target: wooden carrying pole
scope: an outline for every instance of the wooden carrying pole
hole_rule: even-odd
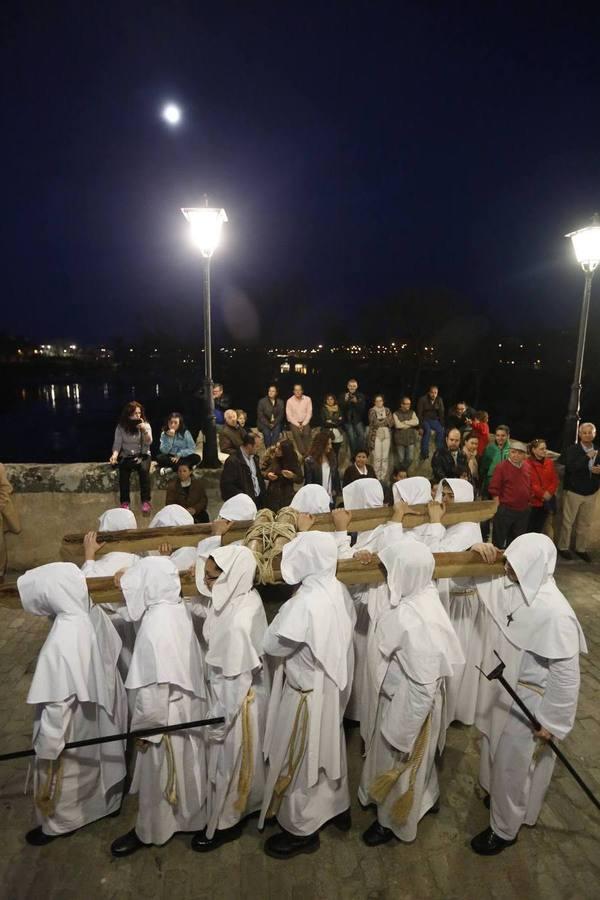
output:
[[[161,543],[168,543],[173,550],[186,546],[196,546],[199,541],[211,534],[211,524],[189,525],[127,530],[97,533],[97,541],[104,544],[97,556],[118,551],[138,554],[148,550],[156,550]],[[482,522],[491,519],[497,510],[497,500],[466,503],[449,504],[442,518],[442,524],[447,527],[462,522]],[[355,533],[370,530],[390,520],[393,513],[393,507],[381,507],[373,509],[354,510],[348,530]],[[83,559],[83,533],[64,535],[61,547],[61,560],[77,562]],[[409,529],[430,522],[426,503],[411,506],[403,521],[404,528]],[[253,521],[234,522],[220,541],[225,546],[235,541],[243,540]],[[336,530],[330,513],[317,514],[311,530],[331,532]]]
[[[490,578],[504,573],[504,565],[501,559],[493,564],[485,563],[474,550],[457,553],[434,553],[435,563],[434,578],[469,577]],[[377,560],[364,565],[353,559],[338,561],[336,574],[339,580],[346,585],[361,584],[379,584],[385,581],[386,575],[384,565]],[[87,578],[88,589],[93,603],[124,603],[122,591],[115,586],[113,577]],[[0,607],[16,609],[21,608],[16,584],[0,585]],[[194,575],[186,572],[180,574],[183,597],[189,597],[198,594]],[[276,559],[273,566],[274,584],[281,584],[280,559]]]

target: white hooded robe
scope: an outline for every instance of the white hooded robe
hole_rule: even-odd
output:
[[[486,643],[486,651],[496,649],[505,664],[504,676],[543,727],[559,740],[567,736],[574,724],[579,688],[579,654],[587,651],[585,639],[573,610],[553,579],[557,550],[547,535],[525,534],[514,540],[504,553],[517,576],[519,585],[503,577],[478,582],[479,596],[489,612],[491,638]],[[522,824],[534,825],[538,818],[556,759],[548,747],[535,739],[532,726],[497,680],[488,681],[482,677],[478,701],[477,726],[482,732],[480,782],[491,796],[490,823],[495,833],[505,840],[515,839]],[[482,668],[487,673],[498,664],[498,659],[488,651]]]
[[[179,575],[173,563],[165,557],[149,557],[139,561],[122,576],[121,585],[131,619],[139,624],[134,652],[126,683],[132,711],[131,730],[196,721],[208,717],[202,657],[189,612],[182,598]],[[148,737],[138,748],[131,792],[140,795],[135,830],[141,841],[147,844],[163,845],[177,831],[199,831],[206,823],[206,765],[202,728]]]
[[[265,756],[269,762],[269,770],[259,824],[260,828],[268,814],[275,814],[283,829],[296,836],[309,836],[350,806],[343,718],[351,686],[353,662],[353,607],[351,598],[336,578],[337,548],[335,538],[328,533],[306,532],[298,535],[283,548],[281,569],[285,583],[300,585],[295,594],[281,608],[265,635],[264,648],[277,662],[270,701],[264,747]]]
[[[122,678],[126,679],[133,652],[135,640],[135,626],[130,620],[125,604],[102,604],[102,608],[109,617],[121,640],[122,647],[119,659],[119,670]],[[140,557],[135,554],[117,551],[107,553],[96,559],[87,561],[81,566],[81,570],[86,578],[114,576],[120,570],[128,568],[136,562]],[[113,508],[104,512],[99,518],[98,531],[118,531],[136,529],[137,523],[134,513],[130,510],[119,508]]]
[[[256,564],[253,553],[247,547],[232,545],[214,550],[210,555],[222,572],[212,588],[211,599],[204,627],[204,638],[208,649],[205,658],[210,700],[210,716],[223,716],[226,722],[220,726],[208,726],[205,736],[208,746],[208,815],[207,838],[212,838],[216,830],[224,830],[232,827],[245,817],[260,808],[265,784],[265,769],[262,751],[269,695],[268,673],[262,662],[263,639],[268,625],[261,598],[253,586]]]
[[[408,539],[383,550],[379,557],[387,568],[392,608],[378,623],[376,637],[379,649],[379,663],[368,672],[380,695],[369,741],[359,789],[359,799],[363,805],[377,800],[377,816],[381,825],[391,829],[400,840],[411,841],[416,838],[418,822],[437,801],[439,790],[435,761],[436,748],[445,731],[443,719],[443,681],[463,659],[459,643],[432,580],[434,561],[431,552],[420,543]],[[377,779],[393,771],[400,773],[385,797],[371,796]],[[412,782],[414,795],[406,816],[398,818],[393,807],[407,791]]]
[[[24,609],[36,615],[54,617],[53,625],[39,655],[27,702],[36,706],[32,743],[37,754],[34,764],[34,786],[37,821],[45,834],[56,835],[68,833],[118,810],[121,804],[125,774],[124,742],[120,741],[67,750],[63,750],[65,743],[120,733],[127,731],[127,700],[117,665],[121,645],[118,635],[101,609],[91,605],[84,576],[73,563],[51,563],[29,571],[19,578],[17,584]],[[42,801],[50,777],[55,784],[53,801],[48,808]],[[41,811],[38,804],[46,806],[45,812]]]

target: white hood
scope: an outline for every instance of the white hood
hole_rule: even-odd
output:
[[[141,619],[126,683],[127,689],[136,689],[153,684],[169,683],[200,697],[205,697],[201,654],[190,616],[180,595],[181,587],[178,572],[171,560],[165,557],[146,557],[135,564],[122,576],[121,585],[131,619],[135,621]]]
[[[313,515],[326,513],[330,512],[331,499],[328,493],[321,485],[310,484],[302,487],[297,491],[290,505],[294,509],[299,512]]]
[[[393,484],[393,497],[396,502],[401,500],[410,505],[425,503],[429,503],[432,499],[431,486],[429,481],[425,478],[421,476],[415,476],[398,481]]]
[[[505,556],[518,578],[520,584],[507,586],[506,590],[514,596],[514,602],[509,602],[510,622],[505,618],[497,623],[509,640],[520,649],[528,651],[548,659],[570,658],[579,652],[587,652],[585,638],[575,614],[567,600],[556,585],[553,575],[556,563],[556,549],[550,538],[541,534],[529,533],[516,538],[505,551]]]
[[[169,504],[157,513],[151,521],[149,527],[151,528],[175,526],[184,526],[194,524],[193,516],[183,507],[178,504]]]
[[[137,529],[137,522],[134,514],[131,510],[120,508],[113,508],[104,512],[99,518],[99,531],[116,531]]]
[[[343,587],[335,576],[337,561],[337,544],[332,534],[320,532],[303,532],[283,547],[281,573],[286,584],[301,584],[293,597],[284,604],[272,625],[280,637],[298,644],[306,643],[327,674],[336,684],[340,690],[344,690],[348,680],[348,649],[352,640],[353,624],[346,603]]]
[[[202,633],[209,647],[206,656],[207,664],[222,671],[226,677],[233,677],[260,667],[264,635],[267,628],[266,616],[260,596],[253,586],[256,567],[255,555],[245,546],[232,545],[212,551],[210,555],[222,572],[213,585],[211,595],[212,599]]]
[[[403,668],[410,678],[419,683],[426,684],[453,674],[453,667],[464,663],[464,657],[452,625],[432,581],[435,563],[432,552],[420,542],[406,538],[382,550],[379,555],[387,571],[387,579],[393,608],[380,622],[378,627],[379,647],[386,659],[396,652]]]
[[[245,494],[240,493],[227,500],[221,507],[218,514],[218,518],[230,521],[241,521],[254,520],[258,513],[256,505],[252,499]]]
[[[365,478],[363,479],[358,479],[343,488],[343,500],[345,509],[350,510],[356,510],[370,508],[378,508],[383,506],[384,502],[384,496],[382,484],[377,479],[371,478]]]
[[[111,716],[114,710],[117,673],[116,665],[122,644],[114,628],[100,608],[92,608],[84,576],[74,564],[61,562],[44,565],[28,571],[18,579],[17,584],[24,610],[37,615],[54,617],[52,628],[40,652],[27,700],[31,704],[61,702],[74,695],[82,702],[92,702],[101,705]]]

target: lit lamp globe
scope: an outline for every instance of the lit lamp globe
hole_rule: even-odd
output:
[[[182,212],[189,223],[192,241],[205,258],[210,258],[220,241],[223,223],[228,221],[227,216],[224,209],[205,207],[198,208],[183,208]]]
[[[600,263],[600,220],[597,214],[593,217],[591,225],[568,234],[566,237],[570,237],[572,241],[576,257],[584,272],[592,274]]]

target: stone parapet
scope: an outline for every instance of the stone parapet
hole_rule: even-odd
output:
[[[6,472],[13,489],[13,500],[20,516],[22,529],[19,535],[6,533],[6,541],[10,568],[21,571],[42,564],[59,560],[60,543],[64,534],[70,532],[82,532],[97,528],[99,516],[108,509],[119,505],[118,470],[107,463],[91,463],[68,464],[6,464]],[[220,470],[201,470],[197,477],[202,479],[208,498],[208,510],[211,518],[215,517],[221,504],[219,485]],[[166,488],[169,478],[155,473],[151,475],[153,511],[157,511],[165,505]],[[142,516],[137,478],[134,473],[131,480],[132,509],[141,528],[150,520]]]

